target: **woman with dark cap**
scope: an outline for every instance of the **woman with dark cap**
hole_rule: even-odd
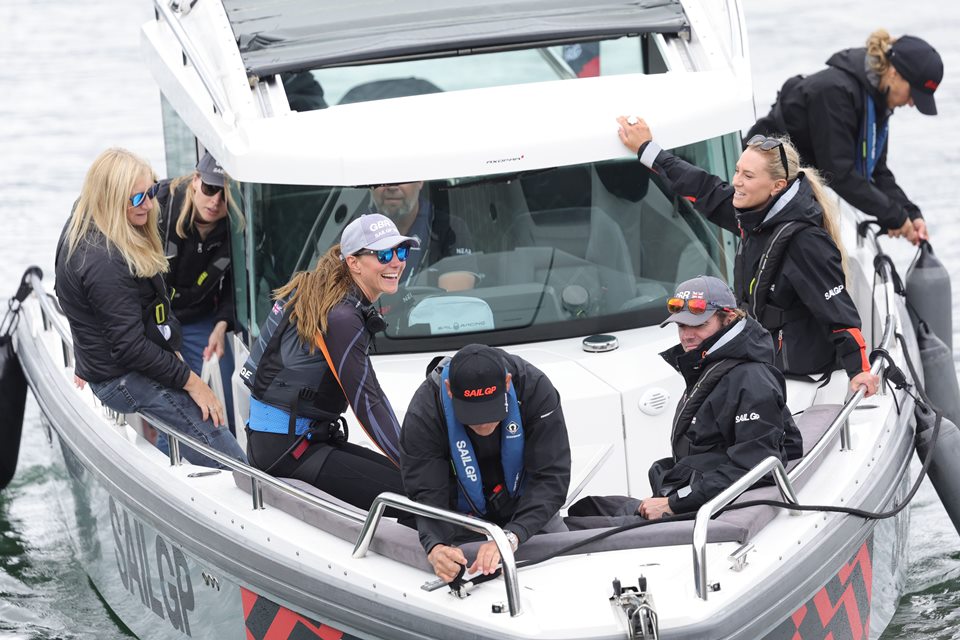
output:
[[[740,236],[735,262],[734,287],[739,304],[773,336],[777,369],[789,374],[827,376],[840,366],[848,373],[852,393],[864,385],[867,397],[875,393],[879,379],[871,373],[860,328],[860,316],[846,287],[845,262],[836,219],[836,207],[826,193],[815,168],[801,167],[796,149],[786,139],[757,136],[749,140],[737,163],[733,179],[730,184],[658,147],[646,122],[634,116],[618,118],[620,140],[637,155],[640,162],[662,177],[678,195],[691,200],[695,209],[711,222]]]
[[[899,187],[886,162],[889,119],[895,108],[910,105],[927,115],[936,115],[934,94],[943,77],[943,63],[937,51],[922,39],[907,35],[894,39],[886,30],[880,29],[870,34],[865,47],[846,49],[829,57],[827,68],[809,76],[794,76],[784,83],[769,114],[758,120],[747,135],[747,140],[756,135],[788,135],[800,154],[802,161],[817,168],[835,191],[846,201],[867,215],[874,216],[892,237],[903,236],[915,244],[928,239],[928,231],[920,210]]]
[[[236,222],[242,224],[241,213],[229,204],[229,187],[223,169],[209,153],[205,153],[191,174],[158,183],[157,198],[160,212],[158,222],[165,255],[169,263],[169,270],[164,277],[171,299],[171,309],[182,325],[183,341],[180,353],[191,370],[199,375],[204,361],[214,354],[218,355],[222,375],[225,406],[230,429],[234,434],[232,392],[230,380],[234,367],[232,352],[225,335],[234,328],[234,303],[230,244],[231,222],[227,213],[232,214]]]

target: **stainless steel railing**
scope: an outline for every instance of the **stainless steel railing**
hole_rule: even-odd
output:
[[[353,550],[353,557],[362,558],[366,553],[387,506],[422,516],[435,518],[489,536],[496,544],[500,553],[509,610],[512,617],[522,614],[516,564],[510,544],[501,528],[491,523],[458,513],[420,504],[397,494],[387,492],[377,497],[365,518],[351,510],[304,491],[226,455],[152,417],[149,423],[167,435],[169,446],[169,458],[171,466],[180,466],[180,445],[184,444],[232,471],[237,471],[249,477],[253,510],[264,509],[262,485],[268,485],[281,492],[301,500],[318,509],[363,525]],[[29,279],[35,299],[39,300],[44,326],[53,328],[60,336],[65,354],[72,354],[72,339],[68,328],[64,326],[62,316],[46,293],[40,278],[31,275]]]
[[[760,479],[772,470],[778,486],[786,501],[797,505],[791,482],[801,476],[810,465],[822,455],[831,444],[834,435],[839,431],[842,452],[852,449],[849,422],[849,417],[863,398],[865,392],[862,386],[845,404],[818,442],[787,475],[775,457],[763,461],[719,495],[705,504],[698,510],[694,526],[692,545],[694,561],[694,580],[698,597],[707,601],[708,587],[706,561],[706,542],[710,519],[718,511],[748,490]],[[882,262],[879,270],[884,290],[884,330],[878,347],[886,350],[890,348],[895,339],[895,294],[891,269],[888,263]],[[871,368],[872,373],[879,375],[883,367],[883,360],[878,358]],[[881,253],[877,236],[871,236],[877,254]],[[770,466],[770,460],[777,461],[779,468]]]
[[[489,536],[496,544],[501,557],[502,568],[507,594],[508,605],[511,617],[522,613],[519,595],[519,589],[516,564],[511,546],[502,529],[495,524],[469,516],[418,503],[398,494],[387,492],[381,494],[374,500],[354,549],[353,558],[360,558],[365,555],[386,507],[388,506],[417,515],[433,518],[461,526],[469,530]]]

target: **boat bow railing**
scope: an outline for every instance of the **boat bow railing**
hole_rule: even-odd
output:
[[[253,510],[264,509],[263,486],[268,485],[278,491],[298,499],[316,508],[362,525],[353,553],[353,558],[362,558],[366,553],[387,506],[417,515],[433,518],[461,526],[469,530],[489,536],[495,543],[500,553],[508,606],[511,616],[522,614],[516,564],[511,546],[502,529],[497,525],[466,515],[418,503],[398,494],[387,492],[377,497],[365,517],[349,509],[302,490],[224,454],[152,417],[149,424],[166,434],[169,444],[169,458],[171,466],[181,465],[180,450],[181,443],[210,458],[222,466],[249,478]],[[65,366],[72,366],[72,338],[61,313],[45,290],[41,279],[34,274],[28,277],[35,298],[39,301],[44,329],[53,328],[61,339]],[[124,424],[120,418],[117,423]]]
[[[720,494],[702,506],[697,512],[694,527],[692,544],[694,577],[697,594],[702,600],[707,600],[709,592],[707,574],[706,552],[707,534],[711,518],[719,511],[752,487],[756,482],[772,471],[776,482],[786,502],[798,504],[792,485],[793,480],[799,478],[830,446],[839,431],[841,451],[852,450],[849,418],[865,395],[865,388],[861,386],[844,405],[825,433],[797,465],[787,474],[779,460],[773,457],[767,458]],[[894,342],[896,329],[895,302],[892,267],[889,261],[881,260],[875,264],[876,273],[880,276],[884,293],[884,327],[881,339],[876,348],[889,351]],[[883,358],[877,358],[871,366],[871,373],[882,376]],[[871,235],[876,255],[883,255],[876,235]],[[883,396],[883,380],[877,391]],[[797,510],[790,514],[799,514]]]
[[[418,503],[398,494],[386,492],[381,494],[374,500],[354,549],[353,558],[362,558],[367,551],[386,507],[390,507],[417,515],[431,518],[458,525],[474,532],[487,535],[495,542],[501,557],[502,570],[506,587],[508,605],[511,616],[517,616],[522,612],[520,603],[516,564],[511,545],[500,527],[492,523],[470,516]]]

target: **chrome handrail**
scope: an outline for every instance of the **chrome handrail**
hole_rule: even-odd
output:
[[[154,0],[155,6],[170,28],[179,43],[185,57],[193,66],[200,80],[217,109],[228,122],[233,123],[234,117],[218,87],[214,85],[212,80],[215,76],[211,73],[204,60],[196,49],[177,16],[169,5],[169,0]]]
[[[322,510],[348,519],[360,525],[365,519],[351,510],[304,491],[224,454],[193,438],[171,427],[162,421],[150,416],[150,424],[167,435],[169,441],[171,467],[180,465],[179,448],[181,443],[206,456],[232,471],[238,471],[250,478],[253,509],[263,509],[262,485],[267,484],[282,492],[298,498]],[[28,279],[34,294],[40,305],[44,323],[51,325],[58,332],[65,350],[72,350],[72,340],[69,330],[64,328],[59,311],[52,304],[40,278],[31,274]]]
[[[703,601],[707,598],[706,542],[710,520],[715,513],[751,488],[753,484],[770,471],[769,463],[772,459],[778,463],[779,469],[774,468],[775,481],[783,494],[785,485],[791,492],[786,501],[798,505],[791,482],[801,476],[805,471],[830,445],[836,432],[840,431],[841,451],[849,451],[852,447],[849,423],[849,417],[863,398],[866,390],[861,386],[844,405],[841,410],[819,440],[794,468],[786,475],[781,462],[773,457],[767,458],[716,497],[702,506],[697,512],[693,533],[694,578],[697,594]],[[885,324],[879,348],[888,350],[895,340],[894,289],[890,263],[883,262],[879,271],[884,285]],[[879,358],[871,365],[871,372],[877,376],[883,368],[883,360]],[[877,255],[881,253],[878,239],[875,234],[872,238]],[[800,513],[792,510],[792,514]]]
[[[767,474],[772,471],[777,485],[785,501],[794,504],[799,504],[791,482],[780,459],[771,455],[763,460],[732,485],[702,506],[697,512],[693,533],[693,565],[697,595],[703,600],[707,600],[706,548],[708,525],[711,518]],[[800,511],[791,511],[799,515]]]
[[[386,492],[377,496],[372,504],[353,552],[353,558],[361,558],[365,556],[386,507],[388,506],[417,515],[433,518],[446,522],[459,525],[472,531],[486,535],[493,539],[500,553],[510,615],[514,617],[522,614],[519,593],[516,564],[511,545],[500,527],[492,523],[470,516],[418,503],[396,493]]]

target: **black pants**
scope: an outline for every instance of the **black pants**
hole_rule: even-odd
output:
[[[277,463],[270,472],[273,476],[292,478],[306,482],[342,500],[362,509],[369,509],[375,497],[382,492],[389,491],[403,495],[399,469],[385,456],[351,443],[331,444],[325,443],[311,443],[303,455],[296,459],[289,453],[284,455],[296,438],[287,435],[248,430],[247,451],[250,464],[259,469],[264,470]]]

